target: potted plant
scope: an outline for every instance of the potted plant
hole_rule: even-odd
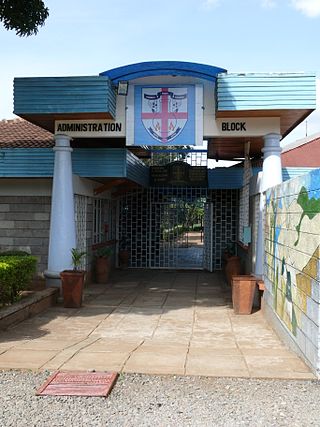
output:
[[[64,307],[71,308],[77,308],[81,307],[82,303],[83,294],[84,282],[86,271],[80,270],[81,262],[82,258],[85,256],[86,252],[82,252],[75,248],[71,249],[72,258],[73,270],[65,270],[60,273],[62,284],[62,290],[64,305]]]
[[[252,311],[254,295],[257,281],[256,277],[252,275],[241,275],[237,276],[233,276],[232,281],[232,298],[233,306],[235,314],[249,315]]]
[[[130,241],[127,237],[123,237],[120,241],[119,246],[119,250],[118,254],[119,260],[119,266],[122,268],[127,268],[128,266],[130,254],[129,249]]]
[[[107,282],[109,278],[111,267],[111,256],[113,252],[111,248],[109,247],[102,247],[98,249],[97,249],[95,253],[94,254],[95,260],[95,264],[96,282],[100,284],[103,283],[107,283]]]
[[[241,259],[240,257],[236,255],[236,243],[231,241],[229,241],[223,253],[224,267],[225,274],[227,282],[231,287],[232,281],[232,276],[236,275],[240,275],[242,272]]]

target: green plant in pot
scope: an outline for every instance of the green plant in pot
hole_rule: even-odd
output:
[[[78,250],[77,248],[72,248],[71,250],[73,269],[71,270],[65,270],[60,273],[60,276],[62,284],[62,290],[64,305],[64,307],[71,308],[79,308],[82,304],[84,283],[86,271],[80,270],[82,260],[86,253]]]
[[[107,283],[110,275],[111,267],[111,259],[113,251],[112,248],[106,246],[100,248],[96,250],[94,254],[95,260],[95,264],[96,282],[100,284],[103,283]]]

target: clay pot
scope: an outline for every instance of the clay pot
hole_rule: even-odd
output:
[[[95,268],[96,274],[96,282],[99,284],[107,283],[110,275],[111,266],[110,259],[109,257],[97,257],[96,260]]]
[[[232,298],[233,306],[235,314],[240,314],[247,315],[251,314],[252,310],[254,296],[256,284],[256,277],[249,275],[242,275],[238,276],[233,276],[232,283]]]
[[[129,260],[129,251],[127,250],[120,250],[118,256],[119,254],[119,263],[120,267],[125,268],[129,267],[128,266]]]
[[[86,272],[84,271],[66,270],[60,273],[62,285],[62,290],[64,305],[64,307],[69,308],[77,308],[81,307],[82,303],[83,295],[84,281]]]
[[[239,256],[231,256],[226,260],[225,271],[227,283],[231,286],[232,280],[232,276],[239,275],[243,272],[242,271],[241,260]]]

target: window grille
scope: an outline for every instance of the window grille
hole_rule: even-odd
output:
[[[101,199],[94,199],[93,202],[93,244],[97,244],[102,242],[104,240],[103,238],[104,234],[102,229],[103,225],[102,217],[103,211],[102,212],[103,200]]]
[[[87,197],[80,195],[75,195],[74,201],[75,205],[75,217],[76,231],[77,249],[82,252],[87,252]],[[81,269],[85,270],[87,265],[87,254],[82,259],[80,267]]]
[[[107,241],[116,239],[116,228],[117,206],[117,202],[114,200],[104,200],[104,222],[106,226],[104,232],[105,230],[105,240]]]

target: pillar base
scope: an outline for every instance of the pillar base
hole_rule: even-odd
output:
[[[45,273],[44,274],[46,283],[46,288],[51,287],[58,288],[60,291],[61,294],[61,282],[60,273],[58,272],[54,272],[47,270],[43,272]]]

